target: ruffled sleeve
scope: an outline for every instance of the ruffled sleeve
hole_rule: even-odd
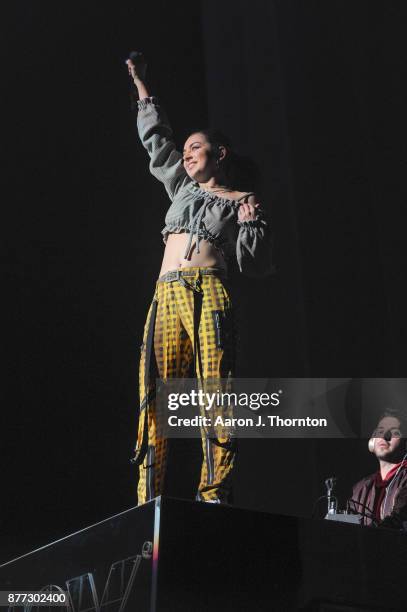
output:
[[[153,175],[164,184],[166,190],[171,200],[182,187],[191,180],[184,168],[181,153],[177,151],[173,139],[172,129],[169,124],[168,119],[164,111],[160,106],[157,97],[149,97],[137,101],[138,110],[137,123],[138,132],[142,143],[150,157],[150,170]]]
[[[241,272],[247,276],[260,278],[271,274],[273,270],[271,248],[271,233],[269,224],[263,217],[260,210],[258,216],[255,220],[242,221],[238,221],[239,231],[236,246],[236,253],[238,265]]]

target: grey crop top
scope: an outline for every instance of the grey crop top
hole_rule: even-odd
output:
[[[140,138],[150,157],[150,172],[163,183],[171,201],[165,220],[165,226],[162,232],[165,243],[170,233],[189,233],[190,237],[184,257],[189,258],[195,237],[196,250],[199,254],[199,242],[203,239],[215,245],[225,257],[229,257],[235,251],[240,271],[250,276],[263,276],[271,272],[270,230],[261,210],[257,209],[257,216],[256,220],[238,221],[239,201],[222,198],[201,188],[189,177],[184,168],[182,154],[177,151],[172,138],[172,131],[165,113],[154,96],[138,101],[138,110],[137,125]],[[252,194],[246,194],[244,198]]]

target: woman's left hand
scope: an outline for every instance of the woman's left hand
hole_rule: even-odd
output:
[[[239,221],[244,221],[255,220],[257,217],[257,213],[256,209],[259,207],[259,203],[253,204],[247,203],[243,203],[239,206],[238,213],[238,217]]]

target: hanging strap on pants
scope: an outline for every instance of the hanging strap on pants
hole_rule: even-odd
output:
[[[144,399],[140,407],[140,419],[143,409],[145,410],[142,440],[140,447],[136,449],[136,455],[129,461],[134,465],[138,466],[142,464],[147,453],[148,447],[148,425],[149,407],[156,394],[155,381],[153,388],[150,390],[150,383],[152,371],[154,368],[154,381],[156,377],[157,371],[155,358],[152,359],[152,354],[154,342],[154,334],[158,303],[155,298],[153,301],[148,331],[146,341],[144,388]]]

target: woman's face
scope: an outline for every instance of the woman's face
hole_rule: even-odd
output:
[[[217,171],[216,157],[214,153],[212,145],[209,143],[204,134],[198,132],[191,135],[185,142],[183,153],[183,161],[186,172],[192,179],[198,182],[205,182],[215,175]]]

